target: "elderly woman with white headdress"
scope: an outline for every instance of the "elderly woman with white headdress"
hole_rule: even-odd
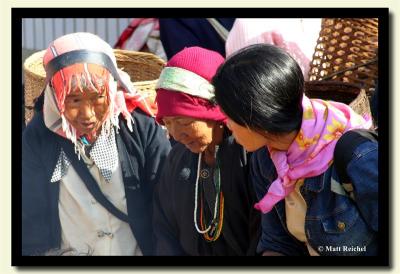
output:
[[[136,92],[127,75],[118,69],[112,48],[97,36],[89,33],[73,33],[58,38],[49,45],[43,59],[47,80],[42,111],[37,113],[24,131],[22,145],[22,255],[44,254],[54,249],[67,250],[75,250],[77,254],[108,255],[153,255],[152,230],[152,195],[153,189],[158,180],[161,168],[170,149],[170,144],[161,127],[157,125],[153,117],[155,109],[140,94]]]

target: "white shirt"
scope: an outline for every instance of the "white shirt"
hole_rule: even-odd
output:
[[[300,192],[300,187],[304,184],[304,179],[296,181],[295,189],[289,195],[285,197],[285,203],[286,221],[287,227],[290,233],[297,239],[302,242],[306,245],[310,255],[313,256],[319,256],[319,253],[314,250],[308,242],[306,237],[305,230],[305,220],[307,208],[307,205],[303,197]]]
[[[66,174],[60,182],[59,206],[59,214],[61,223],[62,239],[61,248],[73,248],[82,255],[143,255],[131,230],[130,226],[107,211],[103,206],[98,203],[88,190],[83,182],[71,164]],[[107,198],[122,212],[127,213],[126,198],[121,169],[119,163],[117,170],[112,174],[111,181],[107,182],[101,175],[99,170],[90,159],[83,157],[83,159],[88,165],[90,172],[98,183],[100,188]]]

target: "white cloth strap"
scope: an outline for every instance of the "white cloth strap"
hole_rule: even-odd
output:
[[[214,18],[207,18],[207,20],[214,28],[224,42],[226,41],[229,33],[229,31],[221,24]]]

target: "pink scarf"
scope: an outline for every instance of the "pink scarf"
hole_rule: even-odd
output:
[[[303,118],[301,128],[295,139],[287,151],[280,151],[269,149],[271,157],[277,171],[278,177],[270,186],[267,193],[254,207],[264,213],[269,212],[275,204],[282,200],[293,191],[297,180],[317,176],[325,172],[333,162],[333,154],[336,143],[342,134],[350,129],[359,128],[369,129],[372,125],[370,117],[366,120],[356,113],[348,106],[342,103],[317,99],[310,99],[303,95],[302,107],[303,105]]]

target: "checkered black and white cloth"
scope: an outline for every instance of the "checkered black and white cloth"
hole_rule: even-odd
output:
[[[113,127],[111,127],[110,134],[105,134],[102,130],[101,134],[92,146],[89,153],[90,158],[99,169],[103,177],[109,182],[110,182],[112,174],[118,167],[118,153],[116,143],[115,135],[115,131]],[[66,174],[69,167],[71,163],[67,157],[62,149],[59,157],[50,182],[56,182],[62,179]],[[88,148],[79,142],[79,146],[83,147],[85,149],[80,149],[78,153],[83,153]]]

